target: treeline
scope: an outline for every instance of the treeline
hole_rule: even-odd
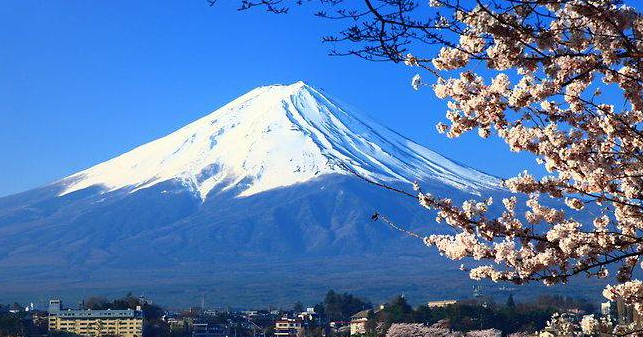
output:
[[[523,303],[516,303],[511,295],[504,304],[499,304],[488,298],[460,301],[455,304],[442,307],[430,307],[423,305],[413,308],[404,297],[398,297],[391,301],[381,310],[374,310],[369,317],[369,322],[367,329],[372,332],[385,331],[392,323],[422,323],[428,325],[439,323],[454,330],[465,332],[474,330],[497,329],[506,334],[517,332],[533,332],[542,330],[555,312],[563,312],[572,311],[582,313],[595,313],[596,307],[588,301],[561,296],[544,295]]]
[[[16,303],[15,303],[11,305],[0,305],[0,337],[32,336],[63,337],[77,337],[79,336],[72,333],[53,331],[48,331],[47,322],[46,318],[39,321],[34,321],[32,313],[22,310],[25,308]]]
[[[366,299],[362,298],[346,293],[337,293],[331,289],[326,295],[323,301],[314,306],[315,311],[321,317],[328,321],[349,321],[351,316],[357,312],[373,308],[372,303]],[[294,305],[294,311],[302,311],[297,309],[304,307],[298,305],[299,302]]]
[[[134,310],[138,307],[140,307],[145,318],[143,328],[144,335],[149,337],[160,336],[167,336],[169,333],[169,328],[162,319],[165,311],[162,307],[136,297],[130,292],[125,295],[124,297],[116,299],[110,301],[108,298],[100,296],[87,298],[82,302],[81,306],[83,309],[100,310],[105,310],[109,309],[116,310],[123,310],[130,309]]]
[[[481,330],[494,328],[502,331],[506,334],[517,332],[534,332],[544,328],[553,313],[559,311],[560,308],[549,306],[542,306],[531,303],[514,304],[513,306],[501,305],[489,300],[480,301],[476,300],[462,301],[455,304],[442,307],[430,307],[423,305],[413,308],[408,304],[404,298],[398,297],[381,311],[373,314],[374,320],[371,331],[375,331],[375,327],[382,323],[384,329],[394,323],[423,323],[429,325],[439,323],[454,330],[465,332],[475,330]]]
[[[340,293],[330,290],[326,295],[323,301],[314,306],[315,310],[326,322],[339,321],[349,321],[352,315],[364,310],[371,309],[367,328],[371,335],[376,335],[387,329],[392,323],[421,323],[429,325],[440,323],[445,325],[454,330],[463,331],[481,330],[494,328],[502,331],[506,334],[517,332],[533,332],[542,330],[555,312],[578,311],[586,313],[594,313],[597,309],[592,303],[586,300],[563,296],[543,295],[518,304],[510,294],[505,303],[498,303],[490,298],[482,298],[471,300],[460,301],[455,304],[442,307],[429,307],[425,305],[414,307],[410,305],[404,297],[399,296],[384,305],[382,309],[378,306],[374,308],[372,302],[365,298],[358,297],[347,293]],[[293,307],[294,312],[302,311],[305,307],[298,301]]]
[[[100,296],[88,298],[82,302],[81,306],[83,309],[100,310],[106,310],[108,309],[117,310],[135,309],[140,306],[146,318],[152,320],[161,318],[164,312],[163,308],[157,305],[148,302],[139,298],[135,297],[130,293],[125,296],[111,301],[105,297]]]

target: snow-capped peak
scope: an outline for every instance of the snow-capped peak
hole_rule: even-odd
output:
[[[272,189],[300,183],[327,174],[352,174],[351,170],[371,179],[381,182],[404,181],[438,181],[475,194],[480,189],[497,188],[497,179],[469,168],[458,165],[442,156],[405,138],[354,110],[346,108],[320,91],[300,81],[290,85],[275,85],[259,87],[245,94],[206,116],[162,138],[153,141],[124,154],[66,178],[61,181],[67,185],[61,195],[99,184],[108,191],[120,189],[138,190],[172,179],[181,181],[205,199],[210,191],[237,188],[240,196],[247,196]]]

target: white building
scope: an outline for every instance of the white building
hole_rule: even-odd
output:
[[[293,319],[285,317],[275,322],[275,330],[274,335],[278,337],[293,337],[298,336],[302,329],[302,323],[301,319]]]

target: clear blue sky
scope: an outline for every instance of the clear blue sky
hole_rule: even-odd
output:
[[[498,176],[507,177],[536,166],[532,158],[510,153],[500,141],[482,141],[473,134],[454,142],[435,132],[434,124],[444,119],[445,103],[435,98],[430,90],[414,92],[408,83],[415,71],[402,65],[368,62],[356,58],[327,56],[328,46],[320,42],[323,35],[333,31],[333,23],[316,18],[302,10],[286,15],[270,15],[261,11],[237,12],[230,3],[208,8],[205,0],[175,1],[140,1],[122,0],[102,2],[78,0],[53,1],[45,0],[8,0],[0,6],[0,178],[0,197],[49,183],[113,157],[144,143],[165,135],[213,110],[256,86],[302,80],[321,88],[358,108],[386,125],[420,143],[457,161]]]

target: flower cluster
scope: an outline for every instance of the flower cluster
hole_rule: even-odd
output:
[[[420,323],[395,323],[390,326],[386,334],[386,337],[500,337],[502,333],[498,330],[492,329],[470,331],[465,333],[457,331],[453,331],[438,324],[432,326],[428,326]]]
[[[397,323],[391,325],[386,334],[386,337],[424,337],[428,336],[445,337],[463,337],[463,334],[458,332],[454,332],[449,329],[440,327],[425,326],[424,324],[402,323]]]
[[[564,313],[563,314],[555,313],[544,330],[550,334],[556,336],[581,337],[585,336],[610,335],[616,336],[625,335],[640,335],[634,331],[638,331],[635,325],[627,325],[621,324],[615,325],[609,316],[604,316],[597,318],[592,314],[583,316],[579,323],[569,315]]]
[[[445,223],[459,231],[452,235],[432,235],[423,239],[426,244],[435,247],[448,258],[458,260],[469,258],[493,262],[470,270],[471,278],[513,282],[520,284],[536,280],[548,284],[564,283],[572,276],[580,274],[606,278],[610,265],[615,265],[617,284],[606,288],[603,296],[612,300],[618,298],[643,309],[643,284],[632,277],[643,252],[643,32],[643,15],[615,0],[570,1],[528,1],[504,6],[495,2],[477,1],[475,7],[465,8],[459,1],[439,0],[432,3],[440,6],[442,16],[453,9],[448,25],[453,36],[438,35],[443,45],[435,57],[406,56],[406,65],[430,69],[438,77],[432,87],[436,97],[447,100],[446,122],[436,125],[438,131],[454,138],[474,130],[483,138],[495,135],[503,140],[511,151],[531,153],[550,174],[539,179],[526,172],[503,182],[507,189],[525,197],[503,199],[504,212],[499,216],[491,216],[488,212],[493,201],[468,201],[457,206],[449,199],[418,193],[419,204],[438,211],[436,221]],[[582,324],[584,330],[596,329],[597,323],[588,317]],[[417,77],[412,82],[415,89],[420,89],[421,80]],[[487,67],[486,71],[479,71],[481,64]]]

